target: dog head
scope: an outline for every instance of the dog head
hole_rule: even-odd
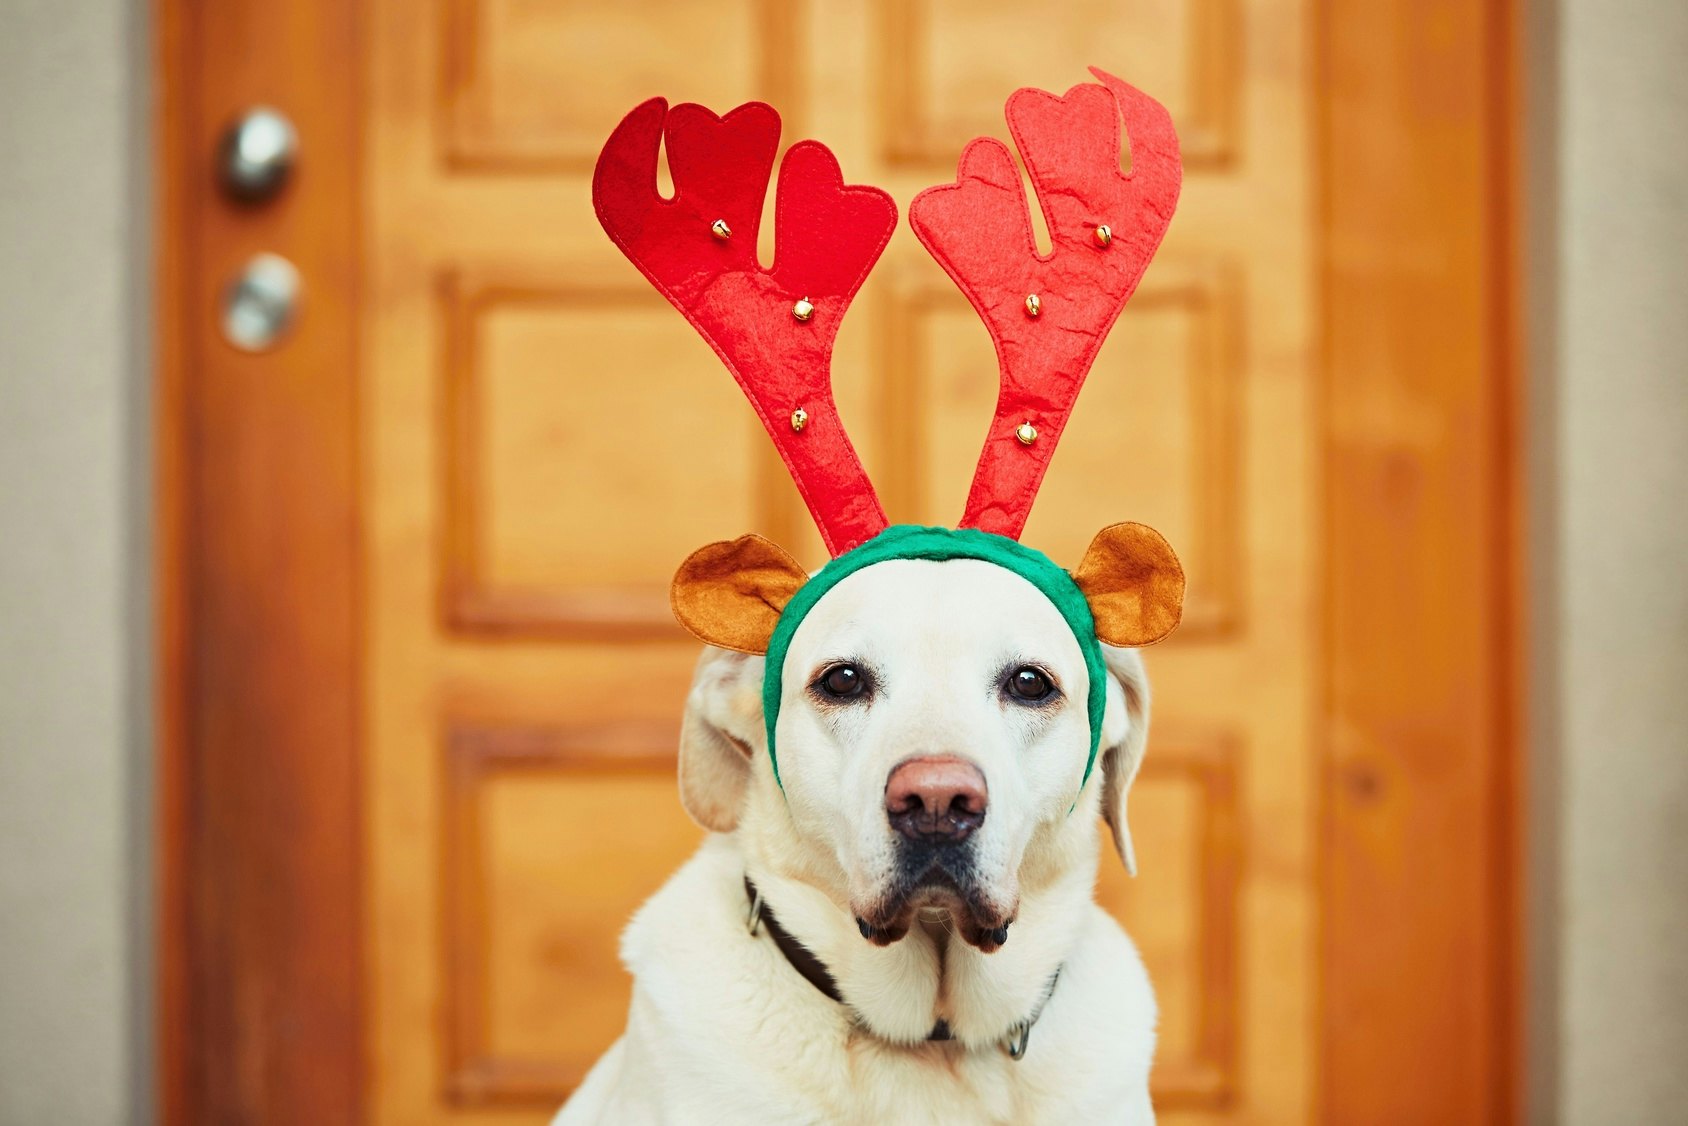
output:
[[[986,953],[1004,943],[1024,889],[1092,862],[1097,804],[1129,869],[1133,862],[1124,804],[1146,740],[1149,694],[1136,649],[1104,645],[1101,730],[1092,731],[1092,670],[1072,626],[1045,591],[1012,569],[982,559],[889,559],[856,571],[826,589],[787,638],[776,683],[761,658],[784,608],[809,577],[771,543],[747,537],[700,551],[681,571],[674,589],[676,612],[695,634],[738,653],[707,650],[694,679],[681,740],[680,782],[684,806],[707,829],[741,832],[752,854],[827,891],[854,915],[865,938],[883,945],[900,940],[921,910],[947,912],[956,934]],[[1104,531],[1074,574],[1104,640],[1153,641],[1175,625],[1183,577],[1163,540],[1135,524]],[[769,703],[777,707],[777,723],[766,727]],[[766,753],[770,731],[778,760]]]

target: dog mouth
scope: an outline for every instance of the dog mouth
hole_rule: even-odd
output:
[[[984,953],[991,953],[1007,942],[1008,930],[1013,920],[1013,908],[999,903],[983,886],[966,851],[915,844],[901,850],[891,884],[879,899],[859,912],[856,920],[863,937],[878,946],[888,946],[904,938],[920,914],[948,916],[951,931]]]

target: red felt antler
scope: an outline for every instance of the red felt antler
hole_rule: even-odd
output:
[[[972,140],[961,156],[956,183],[926,189],[910,205],[910,222],[923,244],[957,283],[989,328],[1002,372],[999,400],[960,525],[1017,538],[1095,354],[1141,278],[1171,219],[1182,183],[1179,144],[1169,116],[1158,102],[1098,68],[1090,70],[1104,85],[1080,84],[1061,96],[1030,88],[1015,91],[1005,106],[1009,127],[1028,168],[1050,232],[1052,254],[1038,256],[1018,171],[1006,146],[991,137]],[[1131,173],[1120,172],[1121,116],[1129,134]]]
[[[756,258],[757,236],[780,130],[779,115],[763,103],[747,103],[720,117],[693,103],[670,107],[660,98],[644,102],[626,116],[608,140],[594,170],[593,199],[600,222],[617,246],[710,343],[749,398],[791,473],[831,552],[838,555],[886,528],[886,516],[838,418],[831,391],[830,362],[834,340],[846,309],[895,229],[897,209],[889,196],[876,188],[844,185],[834,155],[816,141],[793,144],[783,160],[775,203],[776,255],[772,269],[762,269]],[[666,201],[657,193],[656,174],[659,144],[664,138],[675,195]]]

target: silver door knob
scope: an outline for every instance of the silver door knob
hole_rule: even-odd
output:
[[[251,258],[225,289],[221,319],[224,336],[231,345],[246,352],[262,352],[274,347],[288,331],[296,317],[302,286],[299,272],[287,259],[272,253],[262,253]]]
[[[232,122],[225,132],[219,147],[218,162],[223,185],[229,194],[240,200],[255,202],[270,199],[279,192],[289,177],[297,156],[298,134],[286,115],[269,107],[259,106],[251,109]]]

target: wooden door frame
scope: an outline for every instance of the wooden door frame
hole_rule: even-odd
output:
[[[368,1064],[360,1000],[366,923],[361,888],[358,366],[359,101],[365,58],[354,5],[315,0],[278,5],[155,0],[158,357],[156,368],[160,1106],[164,1122],[360,1122]],[[1320,377],[1323,562],[1317,1104],[1325,1121],[1383,1121],[1408,1106],[1437,1121],[1516,1121],[1520,1081],[1523,585],[1520,429],[1525,416],[1516,345],[1520,29],[1515,1],[1316,0]],[[278,202],[238,210],[217,203],[210,153],[222,118],[254,101],[284,107],[304,137],[300,174]],[[240,356],[218,339],[210,309],[234,264],[261,248],[292,257],[310,285],[305,315],[288,347],[268,356]],[[1452,191],[1400,192],[1399,174],[1452,162],[1468,174]],[[1388,607],[1366,598],[1382,565],[1401,581]],[[1423,31],[1426,18],[1457,27],[1469,10],[1477,30],[1452,40]],[[1447,444],[1427,473],[1420,453],[1427,432]],[[1429,668],[1437,684],[1408,685],[1401,673]]]
[[[159,879],[159,1083],[162,1122],[255,1122],[337,1124],[361,1119],[362,850],[358,764],[360,699],[357,409],[358,105],[363,65],[354,4],[317,0],[278,4],[155,0],[158,359],[156,369]],[[296,175],[275,200],[240,207],[220,201],[213,154],[221,131],[236,112],[257,103],[279,107],[293,119],[302,140]],[[305,281],[302,311],[285,347],[264,355],[239,354],[221,339],[215,313],[222,287],[248,257],[267,250],[292,259]]]
[[[1322,372],[1320,434],[1324,533],[1320,809],[1320,1111],[1323,1121],[1516,1122],[1522,1090],[1522,985],[1524,573],[1523,392],[1518,352],[1522,24],[1517,0],[1320,0],[1318,21]],[[1395,598],[1377,598],[1381,575]]]

